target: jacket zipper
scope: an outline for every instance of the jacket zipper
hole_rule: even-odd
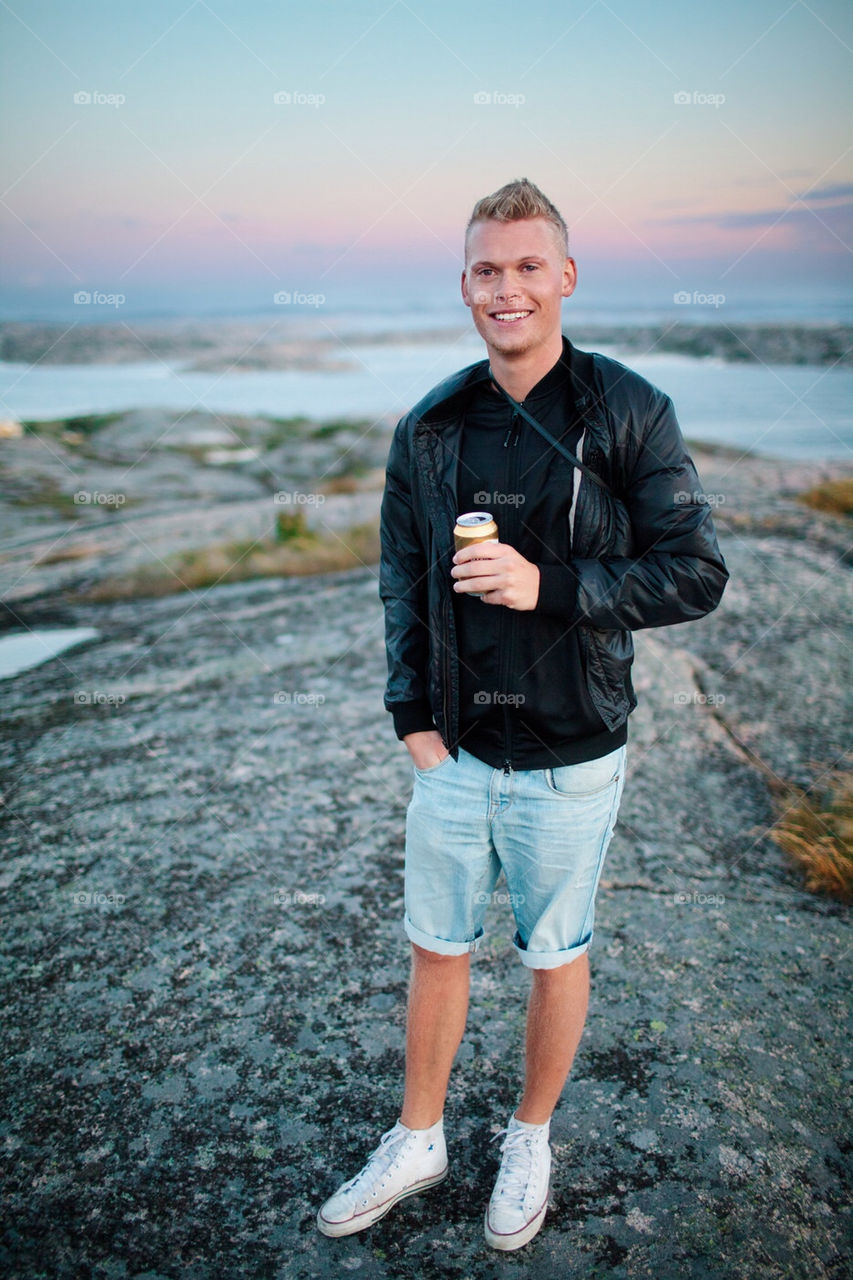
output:
[[[517,448],[519,436],[519,414],[513,409],[510,425],[503,442],[505,449],[510,447],[514,450],[508,457],[505,472],[507,479],[507,493],[514,492],[512,484],[517,483]],[[502,611],[500,636],[503,642],[501,655],[505,660],[501,668],[503,685],[507,686],[512,665],[512,652],[513,622],[504,607]],[[503,710],[505,745],[504,775],[509,775],[512,770],[512,730],[509,703],[504,702]],[[504,540],[510,541],[509,530],[505,530],[502,535]],[[512,509],[514,504],[507,504],[507,515]]]

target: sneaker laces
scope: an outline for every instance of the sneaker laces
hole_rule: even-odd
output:
[[[359,1189],[359,1183],[368,1178],[368,1176],[380,1179],[380,1183],[394,1167],[402,1154],[408,1137],[412,1131],[401,1127],[399,1122],[381,1136],[379,1145],[371,1154],[363,1168],[351,1179],[340,1188],[340,1192],[350,1191]]]
[[[501,1145],[502,1158],[495,1191],[497,1197],[503,1197],[524,1202],[529,1192],[530,1177],[534,1160],[533,1147],[534,1135],[530,1130],[505,1128],[498,1131],[489,1141],[494,1141],[503,1134],[507,1135]]]

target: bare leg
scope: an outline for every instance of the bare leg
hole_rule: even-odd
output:
[[[519,1120],[533,1124],[543,1124],[550,1118],[569,1073],[583,1031],[589,999],[589,965],[587,953],[583,953],[573,961],[553,969],[534,969],[527,1019],[525,1088],[522,1100],[515,1113]]]
[[[470,966],[470,953],[459,956],[443,956],[412,944],[412,970],[410,983],[407,1020],[405,1094],[400,1119],[409,1128],[428,1128],[442,1116],[451,1067],[463,1035],[467,1016]]]

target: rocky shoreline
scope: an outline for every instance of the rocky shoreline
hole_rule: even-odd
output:
[[[184,371],[297,370],[338,370],[358,367],[349,349],[365,343],[391,345],[455,341],[473,329],[462,318],[458,325],[442,329],[396,329],[391,321],[372,332],[350,331],[345,321],[336,318],[333,330],[302,338],[293,322],[282,324],[276,315],[262,320],[191,320],[53,324],[0,321],[0,362],[49,365],[118,364],[152,360],[179,361]],[[711,320],[696,323],[677,316],[671,320],[633,325],[572,323],[571,338],[581,348],[615,347],[626,352],[673,353],[725,361],[850,366],[853,362],[853,326],[839,323],[726,322],[724,308]]]
[[[22,424],[18,435],[0,439],[0,598],[10,604],[29,600],[81,596],[100,585],[167,567],[178,555],[230,543],[250,544],[274,536],[279,517],[298,514],[308,530],[325,539],[345,539],[347,530],[377,521],[386,461],[395,416],[327,421],[150,409]],[[846,558],[844,525],[795,501],[798,492],[851,473],[843,464],[758,458],[738,449],[694,442],[691,449],[722,528],[767,532],[824,545]]]

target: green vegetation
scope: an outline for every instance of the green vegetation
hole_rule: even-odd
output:
[[[307,540],[316,543],[318,539],[315,533],[309,529],[306,522],[304,509],[298,509],[293,512],[279,512],[276,518],[275,536],[276,542],[280,544],[293,543]]]
[[[90,436],[105,427],[113,424],[124,416],[121,412],[94,414],[54,420],[22,420],[21,424],[25,434],[60,436],[66,432],[77,433],[84,436]]]
[[[312,437],[316,439],[333,436],[343,431],[354,430],[364,432],[371,426],[370,421],[361,419],[333,419],[322,423],[312,431]]]
[[[5,493],[5,501],[19,507],[33,507],[50,510],[53,514],[66,518],[75,519],[88,508],[74,503],[74,494],[62,491],[52,477],[31,477],[30,482],[25,488],[13,489],[7,486]]]

